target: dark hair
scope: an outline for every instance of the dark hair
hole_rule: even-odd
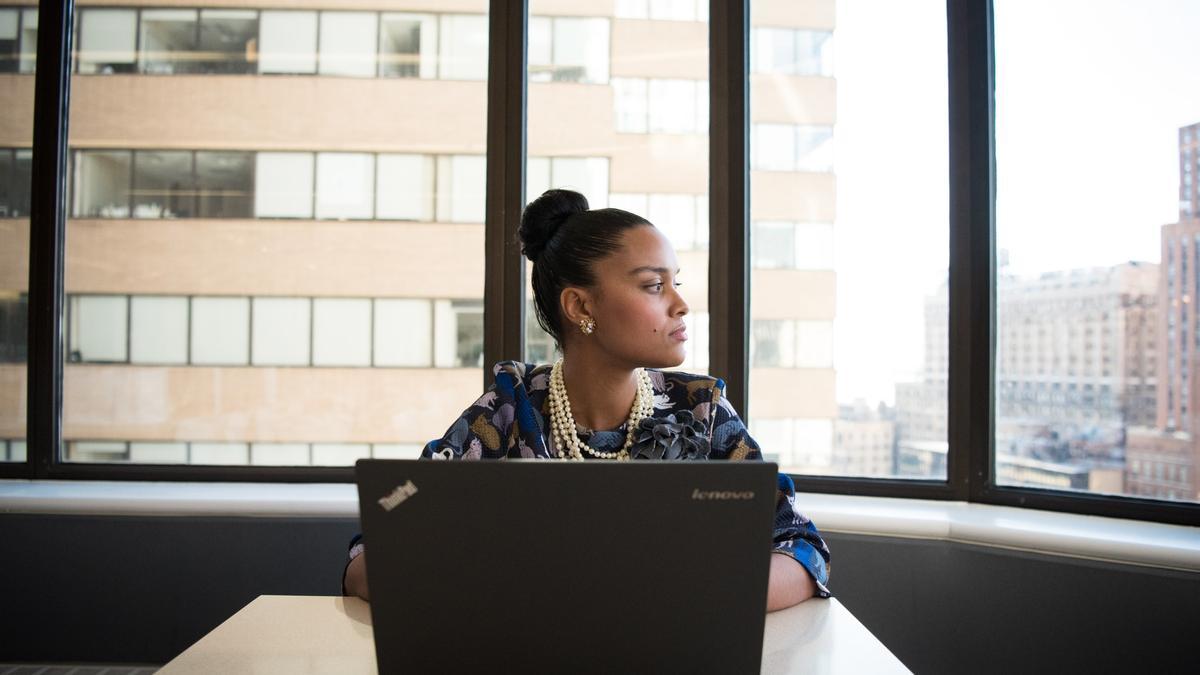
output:
[[[522,215],[519,233],[524,254],[533,264],[532,281],[538,322],[545,331],[554,337],[560,348],[564,347],[560,301],[561,291],[568,286],[591,287],[595,284],[594,264],[615,252],[624,231],[636,227],[650,224],[647,220],[633,213],[613,208],[589,210],[587,198],[578,192],[562,189],[553,189],[547,191],[527,206]]]

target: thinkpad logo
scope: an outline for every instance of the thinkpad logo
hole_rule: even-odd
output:
[[[409,479],[404,485],[398,486],[389,494],[379,499],[378,502],[385,511],[389,512],[418,491],[415,485]]]
[[[753,500],[756,494],[752,491],[702,491],[697,488],[692,492],[692,500]]]

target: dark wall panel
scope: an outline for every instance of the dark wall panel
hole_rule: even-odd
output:
[[[0,661],[165,663],[259,594],[338,594],[346,543],[358,526],[352,519],[115,517],[10,515],[0,515],[0,599]],[[917,673],[1108,672],[1188,672],[1195,663],[1194,631],[1200,624],[1200,574],[1103,563],[935,541],[829,534],[833,558],[831,581],[833,593],[901,660]]]
[[[165,663],[260,594],[338,595],[347,542],[357,528],[357,521],[343,519],[107,517],[0,515],[0,595],[6,607],[0,614],[0,660]]]
[[[945,542],[834,534],[827,537],[834,555],[830,589],[906,665],[916,673],[1157,672],[1196,672],[1195,630],[1200,624],[1200,574],[1037,554]]]

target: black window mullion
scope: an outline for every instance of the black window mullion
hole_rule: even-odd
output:
[[[710,234],[709,261],[710,371],[723,377],[727,383],[726,396],[744,418],[749,421],[748,394],[749,372],[748,356],[750,303],[748,244],[749,201],[748,88],[748,54],[749,0],[711,0],[710,4],[709,39],[710,112],[709,163]]]
[[[489,0],[489,63],[487,89],[487,120],[485,238],[484,349],[483,386],[490,386],[490,364],[507,359],[524,360],[524,298],[525,267],[519,244],[518,234],[524,199],[526,139],[528,0]]]
[[[949,202],[949,369],[947,387],[947,476],[957,498],[977,500],[994,481],[994,371],[993,367],[995,307],[994,116],[993,94],[994,88],[991,0],[947,0],[948,51]]]
[[[45,477],[55,462],[61,442],[63,315],[63,257],[65,234],[65,200],[70,78],[70,61],[74,4],[72,0],[42,0],[39,4],[39,25],[36,60],[39,69],[35,81],[33,154],[31,174],[29,303],[27,399],[27,462],[23,472],[26,476]]]

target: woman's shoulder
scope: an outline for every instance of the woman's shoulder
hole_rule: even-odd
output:
[[[511,388],[520,385],[527,390],[546,388],[552,366],[548,364],[527,363],[514,360],[507,360],[496,363],[492,370],[497,388]]]
[[[703,374],[689,373],[684,371],[647,369],[656,392],[667,396],[672,400],[685,401],[689,407],[704,403],[715,403],[721,401],[726,383],[720,378]]]

